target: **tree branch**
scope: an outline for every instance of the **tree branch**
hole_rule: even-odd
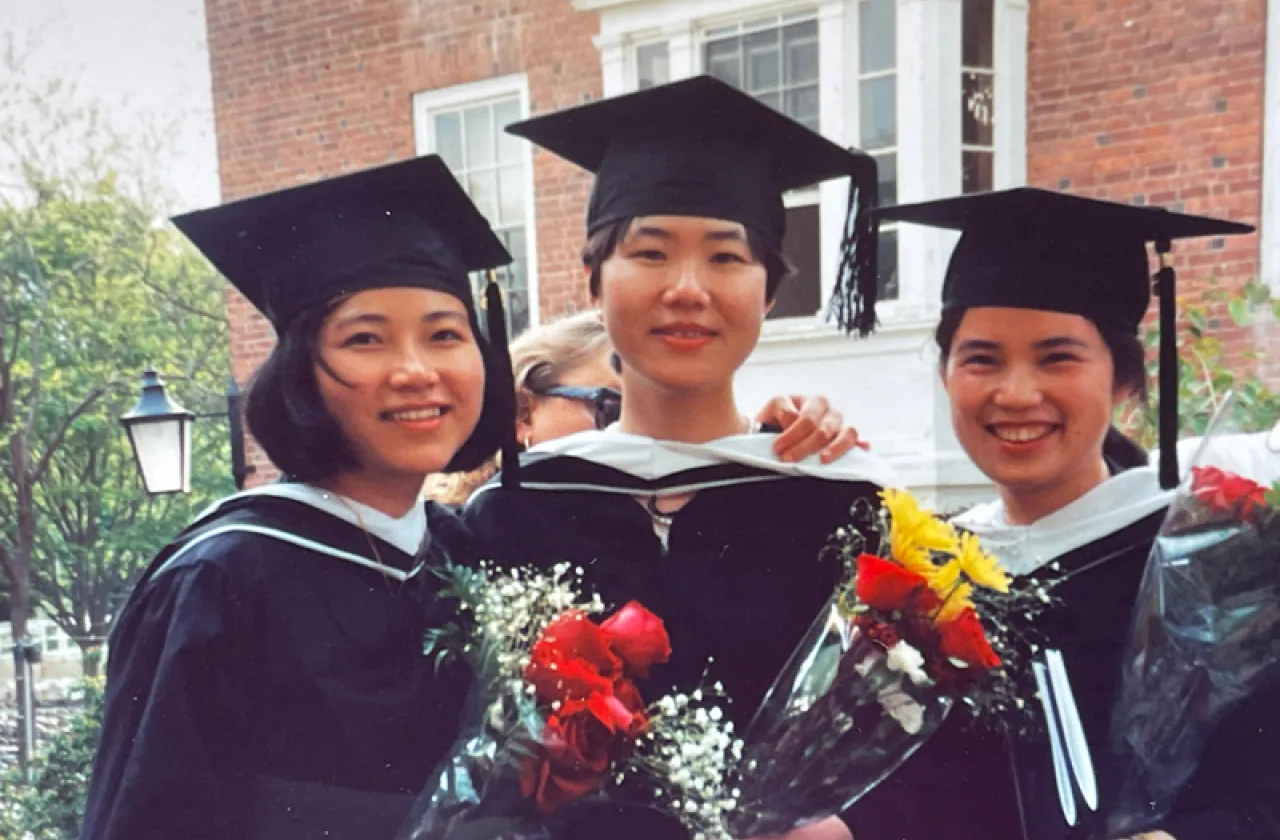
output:
[[[47,468],[51,457],[61,445],[71,424],[105,394],[121,386],[124,380],[116,379],[96,388],[70,413],[65,417],[47,443],[44,452],[32,473],[32,483],[38,482]]]

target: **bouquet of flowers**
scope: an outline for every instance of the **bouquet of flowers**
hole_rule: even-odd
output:
[[[438,783],[421,799],[400,837],[409,840],[460,840],[464,838],[518,840],[550,837],[558,821],[571,817],[573,809],[604,801],[626,803],[642,814],[658,812],[679,823],[695,838],[723,838],[723,815],[737,807],[727,783],[729,766],[742,752],[717,702],[719,686],[645,703],[635,682],[671,655],[670,641],[661,619],[634,601],[601,622],[594,618],[605,611],[599,599],[580,595],[581,572],[564,564],[545,574],[526,569],[502,571],[485,564],[478,572],[452,568],[453,590],[472,626],[447,628],[427,642],[439,654],[461,651],[477,672],[480,713],[440,773]]]
[[[1219,413],[1173,501],[1152,550],[1140,590],[1123,669],[1121,692],[1112,719],[1112,736],[1118,753],[1128,758],[1125,780],[1107,826],[1115,833],[1129,834],[1167,818],[1178,792],[1194,772],[1209,733],[1226,712],[1280,672],[1280,486],[1268,488],[1246,476],[1216,465],[1231,462],[1223,444],[1231,439],[1221,433],[1228,427],[1226,408]]]
[[[855,508],[856,517],[880,533],[878,553],[868,553],[860,529],[843,527],[835,535],[834,548],[846,566],[846,577],[772,688],[744,736],[744,758],[738,773],[739,810],[728,819],[735,837],[776,834],[843,811],[890,774],[935,732],[958,699],[977,712],[994,711],[1015,700],[1018,689],[1002,666],[1002,654],[1013,649],[1008,613],[1034,609],[1043,599],[1011,591],[1009,578],[973,535],[963,534],[925,509],[906,491],[884,490],[882,509]]]

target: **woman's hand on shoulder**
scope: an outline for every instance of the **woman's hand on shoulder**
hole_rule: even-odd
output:
[[[845,823],[837,817],[830,817],[798,828],[780,835],[752,838],[748,840],[853,840],[851,833]]]
[[[783,430],[774,443],[774,452],[781,461],[797,462],[818,453],[821,463],[830,464],[854,448],[869,449],[869,444],[861,440],[856,429],[844,425],[843,413],[832,407],[825,397],[779,396],[771,399],[755,418],[757,423],[778,425]]]

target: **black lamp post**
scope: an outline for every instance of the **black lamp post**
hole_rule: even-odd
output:
[[[241,406],[242,396],[234,379],[230,378],[226,394],[228,406],[226,413],[194,414],[167,396],[164,383],[154,369],[150,368],[143,375],[141,397],[132,410],[120,418],[128,434],[141,477],[148,492],[153,495],[190,491],[191,431],[196,418],[223,418],[229,421],[233,476],[237,489],[242,489],[246,478],[255,469],[245,463]]]

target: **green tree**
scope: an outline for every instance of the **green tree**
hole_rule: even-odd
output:
[[[1227,291],[1212,279],[1209,287],[1197,303],[1181,307],[1178,342],[1179,362],[1179,412],[1180,436],[1201,436],[1229,393],[1234,393],[1233,418],[1242,426],[1241,431],[1259,431],[1269,428],[1280,419],[1280,393],[1270,390],[1256,374],[1257,352],[1250,352],[1238,359],[1229,358],[1219,337],[1224,318],[1236,327],[1251,327],[1264,318],[1280,324],[1280,300],[1272,300],[1268,287],[1253,280],[1234,291]],[[1158,369],[1156,349],[1159,342],[1159,331],[1154,325],[1144,332],[1143,341],[1148,350],[1148,386],[1152,399],[1137,411],[1130,408],[1122,413],[1121,425],[1136,435],[1145,446],[1155,447],[1158,426]]]
[[[112,132],[93,107],[78,107],[62,85],[27,83],[10,51],[0,97],[0,160],[13,161],[0,178],[0,366],[0,560],[15,638],[24,636],[35,594],[64,629],[90,651],[101,643],[119,606],[146,560],[207,501],[229,489],[226,425],[204,421],[197,425],[191,496],[148,499],[134,472],[128,444],[117,419],[137,398],[137,376],[150,363],[166,374],[181,400],[196,412],[224,410],[228,337],[221,280],[181,236],[164,223],[164,194],[147,172],[152,146],[131,142]],[[65,154],[53,155],[41,140],[54,135],[76,137],[77,145]]]
[[[22,785],[16,770],[0,778],[0,840],[75,840],[80,832],[93,757],[99,743],[103,709],[103,686],[98,680],[86,680],[82,687],[84,706],[72,719],[68,728],[54,736],[45,752],[35,761],[30,784]]]

